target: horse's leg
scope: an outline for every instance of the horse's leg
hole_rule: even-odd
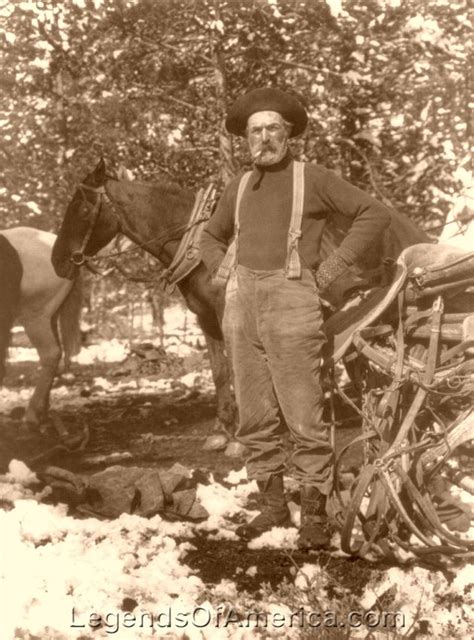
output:
[[[230,361],[227,357],[221,329],[221,323],[224,307],[224,300],[223,291],[213,286],[209,274],[201,264],[191,275],[188,279],[180,283],[180,289],[190,310],[195,313],[199,325],[207,344],[212,374],[216,390],[217,412],[216,426],[231,437],[234,435],[237,410],[232,389],[232,374]]]
[[[27,335],[38,352],[40,363],[40,369],[35,389],[27,408],[24,420],[27,424],[38,426],[45,420],[49,406],[49,396],[61,357],[62,353],[57,330],[57,318],[55,314],[53,317],[29,318],[22,321]]]
[[[225,431],[229,436],[233,437],[235,429],[236,413],[236,407],[234,398],[231,387],[231,383],[232,377],[229,362],[225,352],[224,343],[222,339],[218,339],[207,333],[203,327],[201,326],[207,345],[213,379],[216,390],[217,412],[217,427]]]
[[[5,363],[7,356],[8,349],[10,341],[10,335],[14,319],[13,308],[8,308],[8,300],[2,300],[2,306],[0,309],[0,386],[2,385],[5,374]]]

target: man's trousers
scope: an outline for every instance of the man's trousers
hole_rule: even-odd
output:
[[[235,391],[239,414],[239,423],[236,438],[249,449],[247,468],[249,478],[265,482],[269,476],[284,472],[287,456],[281,436],[282,430],[280,415],[284,417],[294,443],[292,461],[293,473],[300,484],[314,486],[326,495],[331,491],[333,471],[333,451],[329,441],[328,429],[323,423],[323,394],[320,382],[321,352],[325,339],[322,329],[322,316],[317,288],[310,270],[303,270],[301,279],[290,280],[285,277],[283,270],[267,271],[254,271],[238,265],[231,275],[227,287],[223,327],[226,347],[232,361]]]

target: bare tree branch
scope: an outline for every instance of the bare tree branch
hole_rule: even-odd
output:
[[[184,153],[188,152],[209,151],[218,152],[220,148],[213,146],[203,146],[201,147],[194,147],[182,148],[178,151]]]
[[[345,74],[333,71],[329,69],[323,69],[302,63],[292,61],[281,58],[271,56],[267,58],[268,62],[274,62],[288,66],[298,68],[316,73],[329,74],[341,77]],[[234,53],[232,53],[232,57],[236,57]],[[241,55],[245,55],[244,51]]]
[[[159,96],[165,100],[179,104],[193,110],[205,111],[205,108],[198,105],[194,105],[183,100],[176,98],[157,89],[155,89]]]
[[[79,78],[79,73],[70,65],[70,57],[60,44],[54,40],[54,39],[47,31],[43,23],[38,22],[38,29],[43,38],[51,45],[56,52],[60,54],[65,66],[73,78]]]
[[[394,206],[390,200],[381,190],[377,182],[376,178],[374,174],[373,168],[368,158],[364,152],[360,150],[357,146],[352,140],[348,140],[344,138],[339,138],[338,141],[343,143],[352,148],[364,161],[366,165],[369,177],[370,183],[374,191],[378,196],[383,203],[390,207],[394,208]]]

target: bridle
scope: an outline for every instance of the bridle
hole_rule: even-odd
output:
[[[85,192],[88,191],[97,194],[97,199],[93,206],[90,222],[85,235],[78,250],[72,252],[69,260],[77,267],[85,266],[97,274],[96,269],[92,268],[89,262],[94,256],[89,256],[84,253],[89,242],[98,220],[103,200],[106,200],[114,209],[114,204],[108,195],[104,185],[95,188],[82,183],[77,186],[83,200],[89,205],[93,204],[86,197]],[[161,241],[157,254],[158,259],[160,254],[168,243],[176,239],[176,233],[183,231],[185,232],[192,228],[196,223],[177,224],[170,232],[163,233],[143,243],[138,243],[133,247],[120,251],[116,251],[107,255],[107,258],[111,258],[137,251],[157,242]]]
[[[93,206],[90,222],[85,235],[82,241],[79,249],[71,253],[70,260],[75,266],[80,267],[87,263],[92,257],[85,255],[85,250],[89,242],[99,217],[102,201],[102,200],[106,194],[105,187],[103,186],[97,188],[81,183],[78,188],[83,200],[89,205],[91,204],[85,195],[84,191],[90,191],[97,194],[97,198]]]

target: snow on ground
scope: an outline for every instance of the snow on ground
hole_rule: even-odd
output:
[[[271,625],[262,637],[250,623],[241,627],[235,624],[223,625],[225,607],[248,605],[237,592],[235,582],[226,579],[211,587],[204,585],[186,564],[186,555],[195,535],[205,532],[211,539],[236,540],[235,526],[228,518],[243,512],[249,518],[255,513],[244,509],[248,495],[257,489],[255,483],[247,482],[245,470],[230,472],[226,487],[216,482],[198,486],[198,498],[209,513],[209,518],[202,523],[167,522],[156,516],[150,519],[125,514],[113,521],[102,521],[92,518],[81,520],[69,516],[64,505],[52,506],[41,503],[48,490],[38,493],[35,476],[21,463],[12,460],[8,474],[0,477],[0,500],[13,502],[12,510],[0,510],[1,549],[0,562],[0,600],[5,604],[0,619],[0,637],[5,640],[32,635],[50,640],[115,637],[119,639],[162,638],[216,639],[233,638],[237,640],[259,637],[298,638],[298,627]],[[389,596],[390,609],[406,616],[402,633],[406,634],[411,624],[422,624],[431,638],[471,638],[474,615],[474,573],[472,565],[466,563],[451,580],[440,571],[431,571],[418,566],[390,567],[368,584],[358,602],[360,611],[370,610]],[[94,397],[133,393],[168,393],[176,384],[176,380],[152,380],[138,377],[128,382],[96,378],[91,388],[91,398],[80,397],[80,389],[62,385],[52,391],[52,406],[85,405]],[[294,581],[302,608],[316,599],[322,606],[331,609],[335,604],[327,595],[327,576],[315,558],[314,564],[306,563],[296,572]],[[178,355],[186,355],[201,338],[198,328],[194,333],[191,314],[184,328],[182,309],[168,309],[166,332],[169,336],[166,349],[173,348]],[[290,552],[295,549],[299,508],[290,502],[294,528],[275,529],[248,544],[251,549],[282,548]],[[109,341],[83,349],[77,360],[82,363],[122,361],[128,353],[124,342]],[[4,390],[0,391],[0,411],[5,412],[28,401],[33,389]],[[200,371],[184,375],[179,382],[190,389],[213,392],[210,371]],[[286,604],[273,599],[259,602],[259,610],[288,621],[291,612]],[[24,359],[33,350],[16,349],[11,352],[12,359]],[[367,627],[351,630],[351,638],[367,638]],[[339,533],[332,538],[333,556],[345,555],[339,550]],[[371,637],[375,639],[387,636],[374,631]],[[255,565],[247,571],[259,572]]]
[[[196,346],[204,343],[203,335],[196,321],[196,316],[188,311],[180,304],[174,304],[164,310],[164,322],[163,326],[164,342],[163,346],[168,352],[183,357],[194,352]],[[80,353],[71,360],[80,364],[89,365],[95,362],[119,362],[125,359],[128,354],[128,340],[113,339],[111,340],[102,340],[95,344],[82,348]],[[21,347],[10,347],[9,352],[9,360],[13,362],[37,362],[39,357],[35,348]],[[153,327],[151,314],[145,314],[139,318],[142,332],[152,337],[151,341],[157,345],[159,344],[159,338],[153,336],[157,329]],[[15,328],[14,332],[18,332],[18,328]]]
[[[5,613],[0,622],[5,640],[27,633],[43,638],[78,638],[94,631],[94,637],[138,638],[159,637],[186,638],[255,638],[253,631],[217,627],[210,620],[216,620],[219,609],[237,597],[235,584],[224,580],[209,591],[185,563],[185,556],[196,530],[220,528],[224,522],[223,516],[231,514],[240,509],[253,485],[245,484],[228,489],[216,484],[199,487],[199,498],[210,514],[209,520],[199,525],[165,522],[158,516],[148,519],[126,514],[113,521],[100,521],[92,518],[80,520],[68,516],[66,506],[41,504],[29,485],[37,479],[22,463],[12,461],[9,474],[1,478],[1,499],[14,501],[14,509],[0,512],[0,528],[3,533],[3,548],[9,551],[1,557],[0,578],[5,596]],[[137,605],[126,621],[124,608],[132,600]],[[191,541],[178,544],[172,539],[178,535]],[[102,630],[95,631],[99,617],[103,620]]]
[[[82,348],[79,354],[72,358],[73,361],[83,365],[93,364],[95,362],[105,362],[107,363],[120,362],[125,359],[128,353],[127,341],[123,340],[113,339],[108,341],[102,340],[95,344]],[[24,347],[9,347],[9,361],[14,362],[38,362],[38,353],[34,348]]]
[[[179,382],[186,387],[205,393],[214,393],[214,387],[211,371],[208,369],[197,372],[191,372],[179,378],[152,380],[144,376],[136,376],[133,380],[121,381],[110,381],[103,377],[94,377],[90,391],[94,398],[103,396],[112,397],[121,395],[128,391],[141,394],[163,393],[171,392]],[[184,357],[196,352],[196,347],[203,343],[204,339],[193,314],[189,313],[180,305],[176,304],[166,309],[164,315],[164,346],[167,352]],[[73,361],[83,365],[90,365],[98,362],[107,363],[123,362],[129,353],[128,342],[124,340],[113,339],[108,341],[103,340],[83,348]],[[66,405],[79,407],[88,404],[90,400],[82,396],[80,388],[62,384],[51,391],[51,407],[61,408]],[[26,406],[34,390],[33,386],[19,389],[10,389],[0,386],[0,413],[7,413],[17,406]],[[14,347],[9,349],[9,361],[14,362],[38,362],[38,355],[34,348]],[[143,324],[147,330],[151,330],[151,317],[144,316]],[[159,342],[157,337],[153,341],[157,346]]]
[[[76,386],[64,385],[54,388],[51,393],[51,406],[56,409],[73,406],[81,407],[100,397],[112,398],[121,396],[125,392],[144,395],[158,393],[171,393],[179,383],[191,390],[197,390],[203,393],[213,393],[214,387],[210,370],[205,370],[198,373],[187,374],[179,378],[175,378],[152,380],[146,377],[138,376],[132,380],[120,381],[110,381],[103,377],[95,377],[90,388],[91,395],[87,397],[81,396],[82,389]],[[26,406],[34,390],[33,386],[19,389],[9,389],[3,386],[0,390],[0,413],[8,413],[14,408],[20,406]]]
[[[383,595],[391,591],[394,599],[392,607],[404,615],[406,627],[411,628],[419,619],[429,623],[431,638],[472,638],[474,615],[474,573],[472,565],[467,565],[460,569],[455,578],[449,582],[440,571],[432,571],[419,567],[412,567],[409,571],[396,567],[390,568],[382,575],[382,579],[367,586],[360,602],[364,609],[371,609]]]
[[[204,523],[165,522],[158,516],[148,519],[126,514],[115,520],[76,519],[68,515],[66,506],[42,504],[34,486],[35,476],[20,462],[12,461],[8,474],[0,478],[0,499],[13,501],[14,507],[8,511],[0,511],[3,553],[0,558],[0,583],[5,606],[0,622],[3,640],[31,635],[52,640],[89,637],[135,639],[155,637],[201,639],[256,638],[256,629],[223,624],[225,607],[246,607],[232,580],[224,580],[210,588],[186,565],[186,551],[192,547],[194,535],[204,530],[217,532],[220,539],[235,536],[226,518],[242,510],[248,494],[256,488],[253,483],[235,484],[228,488],[216,483],[198,487],[198,497],[211,516]],[[381,599],[391,593],[389,610],[405,615],[404,632],[416,621],[428,624],[431,638],[468,638],[471,632],[470,621],[474,619],[474,577],[471,566],[465,565],[451,581],[441,572],[417,567],[392,567],[370,582],[359,600],[360,613],[374,609]],[[300,595],[300,604],[304,609],[316,600],[324,610],[330,610],[336,603],[328,597],[328,575],[316,561],[306,563],[295,572],[294,585]],[[278,542],[292,549],[297,529],[288,529],[285,537],[277,530],[250,544],[250,548],[261,548]],[[258,603],[259,610],[279,620],[289,620],[292,612],[287,604],[269,598]],[[262,637],[298,638],[298,627],[270,626]],[[367,638],[366,627],[353,630],[351,638]],[[255,575],[258,566],[247,569]]]

